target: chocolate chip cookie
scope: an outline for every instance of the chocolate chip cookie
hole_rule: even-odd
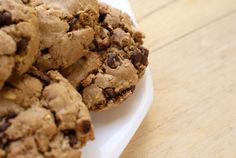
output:
[[[87,107],[85,106],[79,93],[74,89],[72,85],[56,71],[51,71],[45,74],[47,82],[37,77],[33,77],[34,73],[21,76],[18,81],[10,80],[8,84],[4,86],[0,93],[0,157],[3,158],[32,158],[36,157],[43,158],[79,158],[81,153],[79,149],[89,140],[94,139],[93,128]]]
[[[90,52],[74,64],[66,69],[62,71],[63,74],[82,95],[84,101],[90,111],[100,111],[105,110],[120,104],[133,93],[139,80],[142,76],[148,64],[148,59],[149,51],[142,46],[144,35],[135,28],[129,16],[125,13],[123,13],[119,10],[112,8],[107,5],[101,3],[99,6],[99,16],[95,30],[95,35],[93,43],[89,47]]]
[[[21,75],[26,72],[35,60],[38,54],[39,42],[39,38],[38,19],[36,15],[36,11],[33,8],[26,6],[19,2],[14,0],[0,0],[0,90],[4,83],[13,73],[17,75]]]
[[[94,25],[98,18],[98,5],[97,0],[78,0],[80,1],[72,0],[63,1],[49,0],[32,0],[24,3],[28,5],[35,7],[37,11],[39,19],[39,25],[41,37],[40,42],[40,50],[41,54],[36,63],[35,66],[43,71],[54,69],[62,69],[66,68],[74,63],[81,57],[87,54],[88,47],[92,42],[94,38]]]

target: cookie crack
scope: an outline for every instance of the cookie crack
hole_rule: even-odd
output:
[[[37,152],[43,156],[45,156],[45,152],[41,151],[40,148],[39,141],[38,143],[37,139],[33,138],[35,142],[36,146],[36,148]],[[49,150],[45,151],[48,152],[48,151]]]

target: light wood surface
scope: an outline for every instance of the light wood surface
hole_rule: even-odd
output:
[[[150,65],[153,77],[155,93],[154,102],[147,116],[137,132],[123,153],[121,158],[236,158],[236,0],[130,0],[140,26],[140,28],[147,34],[146,45],[151,50],[150,59]]]

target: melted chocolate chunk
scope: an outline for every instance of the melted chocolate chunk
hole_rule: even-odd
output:
[[[81,60],[86,61],[88,60],[87,57],[87,56],[83,56],[79,59]]]
[[[76,25],[76,24],[78,20],[78,18],[74,17],[74,19],[73,17],[69,23],[70,29],[69,27],[69,32],[73,30],[75,25]]]
[[[84,89],[83,85],[81,84],[79,84],[76,88],[76,90],[80,93],[82,93]]]
[[[20,39],[17,43],[17,53],[20,53],[26,49],[29,41],[27,38],[24,38]]]
[[[92,74],[96,75],[100,72],[99,71],[98,69],[95,69],[91,71],[90,74]]]
[[[11,13],[7,11],[2,11],[4,12],[0,12],[0,27],[12,24],[13,22],[12,18],[12,14]]]
[[[21,1],[25,4],[27,4],[31,1],[29,0],[23,0]]]
[[[132,93],[134,92],[136,87],[135,86],[134,84],[133,86],[132,86],[129,88]]]
[[[76,136],[76,132],[73,130],[65,130],[64,133],[65,136],[68,136],[69,140],[69,141],[70,146],[72,146],[76,144],[77,144],[78,141]]]
[[[6,129],[7,131],[7,129],[11,124],[8,122],[6,122],[0,125],[0,132],[4,132]]]
[[[84,120],[82,123],[82,132],[83,134],[87,134],[91,129],[91,122],[88,120]]]
[[[69,138],[69,142],[70,146],[72,146],[76,144],[77,144],[78,141],[76,135],[70,135],[68,136]]]
[[[136,87],[134,86],[136,85],[132,85],[132,86],[126,89],[119,91],[118,95],[116,96],[116,100],[117,99],[122,96],[130,92],[132,92],[133,93]]]
[[[105,88],[103,91],[104,96],[108,99],[110,100],[111,99],[115,97],[116,95],[116,94],[114,90],[114,88],[107,87],[109,88]]]
[[[115,54],[110,53],[109,55],[108,53],[107,59],[107,63],[109,67],[113,69],[118,68],[116,67],[120,65],[120,61],[119,57]]]
[[[140,45],[138,52],[137,50],[132,52],[131,55],[131,59],[132,63],[136,66],[139,64],[146,65],[148,65],[148,62],[149,50],[148,50],[145,48],[141,46]]]
[[[132,51],[131,57],[132,63],[135,65],[139,64],[137,63],[142,63],[143,57],[143,56],[140,52],[134,51],[133,53]]]
[[[148,65],[148,62],[149,50],[141,46],[139,47],[141,48],[139,48],[142,54],[143,54],[142,63],[142,64],[147,65]]]
[[[47,48],[42,50],[41,51],[41,52],[44,56],[44,54],[48,54],[49,53],[49,49]]]
[[[15,118],[17,115],[15,112],[9,112],[6,117],[7,120]]]
[[[107,14],[100,14],[99,19],[100,24],[101,23],[104,22],[105,19]]]
[[[5,149],[8,145],[9,147],[10,141],[11,140],[7,140],[6,135],[4,133],[0,133],[0,148],[3,149]]]

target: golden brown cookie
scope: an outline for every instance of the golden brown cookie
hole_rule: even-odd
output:
[[[41,37],[40,40],[40,50],[41,54],[36,63],[36,67],[44,71],[55,69],[63,69],[68,67],[74,63],[83,56],[87,54],[88,47],[92,42],[94,38],[94,23],[98,18],[98,5],[97,0],[91,0],[87,1],[83,0],[76,1],[76,0],[61,1],[53,0],[31,0],[27,4],[35,7],[37,11],[39,19],[39,25]]]
[[[82,98],[79,93],[75,90],[71,84],[56,71],[51,71],[44,75],[47,75],[49,83],[27,74],[23,76],[16,81],[9,81],[9,84],[4,86],[0,93],[0,157],[15,158],[31,158],[35,157],[46,158],[79,158],[81,154],[79,149],[89,140],[94,140],[93,128],[87,107],[85,105],[82,101]]]
[[[127,14],[123,13],[119,10],[110,7],[104,4],[100,4],[99,9],[99,18],[95,27],[95,37],[93,42],[90,46],[90,52],[74,64],[66,69],[62,71],[63,74],[82,95],[84,102],[91,111],[102,111],[110,108],[119,105],[133,93],[139,80],[142,76],[148,64],[148,59],[149,51],[142,46],[144,35],[135,28],[131,20]]]
[[[21,3],[14,0],[0,0],[0,90],[4,83],[12,74],[21,75],[26,72],[33,63],[38,55],[39,43],[39,37],[38,20],[35,9],[24,5]]]

